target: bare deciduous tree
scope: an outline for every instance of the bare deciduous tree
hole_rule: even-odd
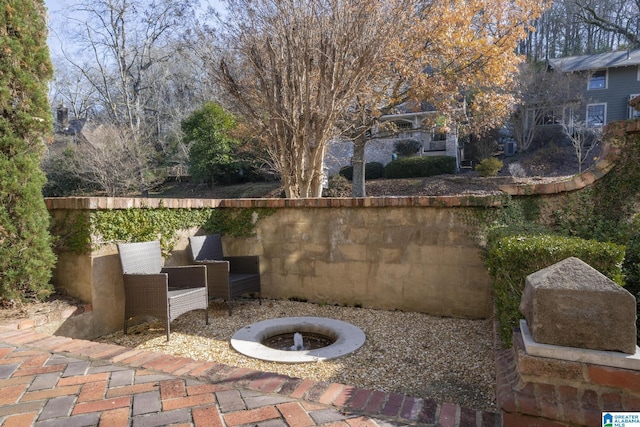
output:
[[[398,38],[406,29],[404,19],[412,14],[409,2],[404,0],[381,2],[374,0],[351,1],[347,0],[289,0],[276,2],[267,0],[227,0],[228,19],[223,40],[227,50],[220,64],[219,72],[220,80],[233,102],[230,107],[253,124],[255,134],[262,138],[281,174],[286,194],[289,198],[316,197],[321,196],[323,176],[322,168],[326,145],[337,134],[336,123],[366,86],[378,84],[374,78],[382,67],[387,68],[393,63],[391,58],[399,44]]]
[[[169,61],[174,53],[180,30],[188,24],[192,1],[178,2],[163,0],[142,3],[130,0],[78,0],[66,10],[66,27],[71,33],[67,38],[72,42],[62,46],[65,60],[76,69],[98,94],[101,104],[111,123],[120,126],[126,126],[137,138],[145,123],[145,111],[155,80],[150,78],[158,65]]]
[[[550,72],[543,68],[537,68],[526,62],[520,68],[518,83],[519,102],[515,106],[513,113],[508,121],[508,125],[521,151],[528,151],[538,136],[544,124],[560,124],[570,121],[574,110],[580,107],[584,102],[583,92],[588,76],[584,74],[573,74],[557,72]]]
[[[50,85],[49,98],[54,105],[64,104],[68,109],[73,118],[80,119],[87,118],[93,115],[98,104],[96,97],[96,90],[90,85],[86,84],[86,81],[77,69],[69,66],[65,61],[58,59],[54,64],[54,79]]]
[[[580,21],[588,25],[593,26],[603,31],[605,35],[619,35],[629,45],[635,47],[640,46],[640,23],[638,16],[640,13],[640,0],[635,0],[631,1],[627,0],[610,0],[605,2],[590,0],[577,0],[576,3],[578,7],[577,16]],[[623,44],[619,42],[615,44]]]
[[[86,129],[83,133],[84,137],[75,148],[73,156],[75,167],[73,172],[85,183],[89,184],[110,196],[120,196],[129,194],[139,188],[139,176],[147,176],[147,182],[152,185],[152,176],[159,176],[146,169],[140,169],[140,165],[149,165],[148,159],[152,154],[149,150],[139,146],[128,130],[108,125],[100,125],[92,129]]]
[[[79,114],[88,107],[93,111],[92,121],[128,129],[133,151],[143,146],[163,150],[165,138],[174,138],[179,131],[180,119],[199,106],[204,97],[193,100],[199,88],[190,62],[184,59],[188,50],[182,49],[183,39],[194,24],[193,1],[153,0],[136,1],[130,0],[74,0],[62,11],[65,15],[64,28],[58,32],[63,39],[62,53],[70,78],[60,82],[57,95]],[[142,189],[148,187],[147,176],[140,175],[136,177]],[[92,105],[79,108],[80,102],[90,97]],[[145,155],[133,152],[133,158],[142,162]],[[149,169],[149,165],[139,163],[137,170]]]
[[[640,0],[554,0],[551,7],[538,19],[531,23],[536,31],[530,31],[527,39],[520,44],[519,52],[527,56],[529,60],[534,62],[552,58],[599,53],[622,49],[640,47]]]
[[[602,127],[589,127],[585,122],[574,120],[569,123],[563,124],[563,132],[570,140],[574,149],[574,150],[578,164],[578,173],[582,173],[582,167],[585,161],[587,161],[593,151],[600,143],[602,136]]]

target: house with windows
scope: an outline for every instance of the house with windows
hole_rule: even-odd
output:
[[[456,163],[459,167],[462,152],[458,145],[456,126],[440,122],[437,112],[427,102],[407,102],[397,107],[394,111],[379,118],[379,124],[372,134],[378,140],[373,143],[384,145],[384,144],[396,146],[397,142],[411,142],[417,149],[417,154],[423,156],[447,156],[456,157]]]
[[[407,102],[398,106],[391,112],[380,117],[377,125],[370,131],[370,138],[365,147],[365,159],[367,163],[376,162],[386,165],[397,157],[398,144],[405,144],[415,147],[415,155],[424,156],[448,156],[455,157],[457,168],[461,166],[462,150],[459,146],[456,126],[450,124],[446,126],[439,123],[437,112],[426,102]],[[325,162],[325,172],[328,177],[335,174],[343,167],[350,165],[353,154],[353,143],[342,140],[336,140],[329,144]],[[459,111],[463,111],[463,105]]]
[[[587,73],[588,77],[583,92],[585,105],[582,111],[572,111],[579,120],[584,121],[588,127],[601,127],[613,121],[623,120],[640,117],[640,111],[630,106],[629,101],[640,94],[640,49],[636,49],[598,54],[549,59],[549,68],[555,71],[566,73]]]

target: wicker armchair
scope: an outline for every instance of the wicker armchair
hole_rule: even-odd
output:
[[[261,306],[261,289],[259,257],[251,255],[245,256],[235,256],[225,257],[223,254],[221,237],[218,233],[214,235],[189,237],[192,261],[196,264],[205,264],[207,268],[207,278],[209,298],[221,298],[227,300],[229,315],[232,315],[231,300],[236,297],[248,293],[257,293]]]
[[[164,321],[166,325],[167,342],[170,337],[170,322],[182,314],[192,310],[201,309],[205,310],[205,322],[209,324],[208,313],[208,304],[206,268],[202,266],[162,267],[163,263],[159,241],[117,244],[123,272],[125,299],[124,332],[126,335],[129,319],[139,316],[152,316]]]

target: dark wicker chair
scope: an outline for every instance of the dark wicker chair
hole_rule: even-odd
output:
[[[117,244],[123,272],[125,299],[124,333],[127,334],[128,323],[129,319],[139,316],[152,316],[164,321],[166,325],[167,342],[170,337],[170,322],[182,314],[192,310],[201,309],[205,310],[205,322],[209,324],[208,313],[208,302],[206,268],[202,266],[162,267],[163,261],[159,241]]]
[[[192,261],[196,264],[205,264],[207,268],[207,278],[209,298],[221,298],[228,301],[229,315],[232,315],[231,300],[236,297],[248,293],[257,293],[261,306],[261,289],[259,257],[254,255],[225,257],[223,254],[221,237],[218,233],[214,235],[189,237]]]

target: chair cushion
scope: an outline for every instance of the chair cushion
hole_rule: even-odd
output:
[[[257,274],[229,274],[229,282],[232,284],[241,284],[249,282],[254,282],[259,275]]]
[[[200,287],[196,288],[189,288],[183,289],[173,288],[169,288],[168,295],[169,298],[178,297],[192,294],[203,293],[204,291],[204,287]]]

